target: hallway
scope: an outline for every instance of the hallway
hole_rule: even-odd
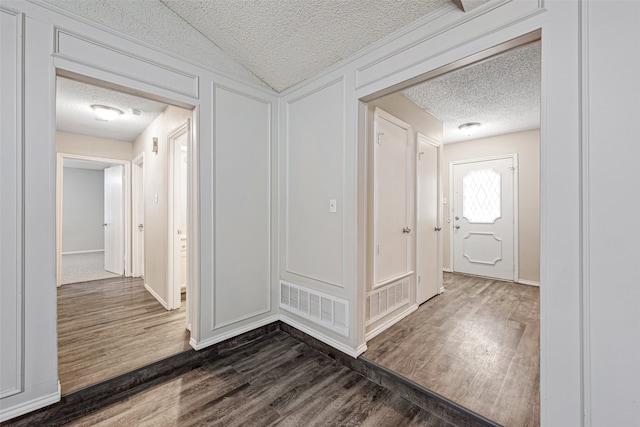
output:
[[[444,273],[445,292],[422,304],[417,311],[368,342],[368,349],[362,356],[383,366],[477,413],[506,426],[538,426],[540,409],[539,376],[539,288],[484,278]]]

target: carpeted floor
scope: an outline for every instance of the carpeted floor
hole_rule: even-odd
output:
[[[71,254],[63,254],[61,265],[61,284],[68,284],[108,278],[120,277],[121,276],[104,270],[104,252],[95,252],[93,253]]]

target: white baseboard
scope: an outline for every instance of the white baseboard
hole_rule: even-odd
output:
[[[366,350],[367,348],[366,344],[362,344],[356,349],[349,346],[330,337],[324,335],[309,327],[304,325],[289,317],[285,314],[281,312],[280,317],[281,321],[301,331],[350,356],[356,358]]]
[[[58,387],[57,391],[48,395],[42,396],[20,404],[10,407],[0,409],[0,423],[28,413],[52,404],[59,402],[61,398],[61,388],[59,380],[58,382]]]
[[[152,288],[145,282],[144,286],[147,291],[159,302],[160,302],[163,307],[167,310],[169,310],[169,306],[168,305]]]
[[[200,350],[210,346],[250,331],[271,323],[275,322],[279,319],[277,315],[273,315],[235,329],[226,332],[222,334],[211,337],[197,343],[192,337],[189,342],[192,348],[196,350]]]
[[[104,249],[95,249],[97,250],[92,250],[76,251],[72,251],[62,252],[62,255],[84,254],[89,253],[93,253],[104,252]]]
[[[438,295],[439,295],[445,292],[445,288],[444,287],[440,287],[440,289],[438,291]]]
[[[514,282],[521,284],[526,285],[539,287],[540,286],[539,282],[532,281],[520,279],[519,279]]]
[[[373,338],[401,320],[418,309],[418,304],[414,304],[404,311],[392,318],[386,321],[369,332],[365,336],[367,341]]]
[[[445,272],[451,273],[454,271],[450,268],[443,268],[442,271]]]

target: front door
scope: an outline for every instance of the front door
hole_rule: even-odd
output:
[[[453,241],[453,271],[514,281],[514,180],[517,158],[511,155],[507,157],[484,160],[457,162],[453,164],[453,203],[451,220]]]
[[[117,165],[104,169],[104,258],[105,270],[121,275],[124,273],[124,237],[123,194],[123,166]]]

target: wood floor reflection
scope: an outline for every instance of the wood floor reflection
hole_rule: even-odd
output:
[[[368,349],[363,356],[412,380],[486,417],[506,426],[538,426],[540,409],[539,386],[539,288],[489,279],[446,273],[444,277],[445,292],[421,305],[417,311],[368,342]]]
[[[132,370],[180,352],[189,348],[189,334],[185,327],[185,301],[180,309],[168,311],[145,290],[142,278],[119,278],[64,285],[58,288],[58,371],[63,395],[70,392]]]

